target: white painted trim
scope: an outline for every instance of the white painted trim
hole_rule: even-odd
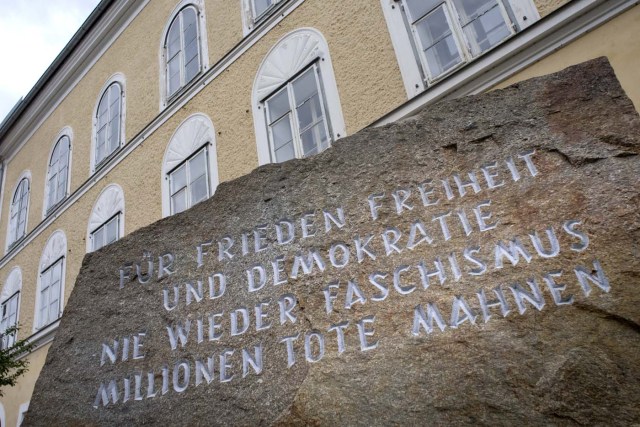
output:
[[[512,11],[516,19],[516,23],[519,31],[529,27],[540,19],[540,15],[535,5],[532,1],[528,1],[524,2],[520,0],[506,0],[509,4]]]
[[[67,250],[67,240],[64,231],[58,229],[51,234],[44,247],[38,266],[38,274],[35,301],[32,332],[34,333],[48,326],[38,327],[40,321],[39,317],[40,313],[39,307],[40,299],[41,281],[42,273],[56,262],[62,258],[60,293],[60,316],[62,315],[64,308],[65,284],[66,280]]]
[[[28,223],[31,204],[30,199],[32,187],[32,178],[30,170],[24,170],[20,175],[16,181],[14,185],[11,193],[11,197],[9,207],[7,226],[5,246],[5,255],[7,254],[10,246],[17,241],[24,240],[30,234],[28,231]],[[22,236],[15,241],[11,241],[10,238],[11,211],[13,203],[18,186],[25,177],[28,181],[28,185],[29,189],[27,195],[27,209],[25,223],[25,228],[23,236]]]
[[[181,11],[187,7],[192,6],[197,10],[198,28],[200,63],[200,74],[206,71],[209,67],[209,61],[205,5],[204,0],[181,0],[173,10],[166,22],[161,34],[159,54],[159,59],[160,111],[167,107],[169,100],[167,96],[166,55],[165,57],[165,44],[170,26]],[[191,81],[186,83],[170,98],[174,98],[187,87],[191,85],[194,81],[198,80],[198,75]]]
[[[486,91],[531,65],[565,46],[578,38],[640,3],[640,0],[608,0],[604,3],[600,0],[573,0],[562,8],[478,58],[447,78],[375,121],[370,126],[380,126],[406,118],[425,106],[444,99],[453,99]]]
[[[411,44],[405,28],[405,21],[400,10],[400,3],[395,0],[380,0],[382,8],[398,63],[408,100],[412,98],[423,91],[426,87]]]
[[[97,118],[99,105],[108,88],[113,84],[117,83],[121,86],[120,125],[120,148],[123,146],[126,140],[126,134],[125,130],[126,124],[126,79],[123,73],[117,72],[112,75],[103,85],[98,96],[93,110],[92,121],[92,130],[90,154],[90,174],[95,173],[96,167],[96,156],[97,132]],[[108,157],[115,153],[111,153]]]
[[[75,51],[27,109],[20,120],[5,137],[0,147],[0,156],[6,157],[7,165],[40,128],[49,117],[99,60],[151,0],[118,0],[95,26],[95,31],[87,35],[86,39]]]
[[[6,427],[6,416],[3,404],[0,401],[0,426],[4,427],[5,425]]]
[[[30,401],[27,402],[20,405],[18,415],[16,427],[20,427],[21,426],[24,419],[24,416],[28,410],[30,402]]]
[[[299,28],[285,35],[270,49],[260,65],[254,81],[252,93],[252,104],[258,161],[260,165],[271,163],[270,151],[266,120],[264,112],[264,99],[270,95],[278,87],[290,80],[294,75],[312,63],[317,61],[322,83],[328,118],[331,125],[332,142],[347,135],[334,72],[327,42],[323,35],[317,30],[313,28]],[[294,61],[288,61],[286,54],[288,44],[303,40],[307,49],[294,52],[301,55]]]
[[[124,236],[125,208],[125,201],[123,189],[120,185],[114,183],[105,187],[101,192],[94,203],[87,225],[86,246],[86,253],[93,252],[92,239],[92,233],[103,225],[109,220],[117,214],[119,214],[119,235],[118,240]]]
[[[42,219],[46,219],[49,208],[47,205],[49,186],[48,182],[49,180],[49,168],[54,150],[61,138],[65,137],[65,136],[69,138],[69,154],[67,176],[67,187],[65,191],[65,195],[60,203],[69,196],[71,185],[70,181],[71,181],[72,154],[73,148],[73,131],[70,126],[66,126],[60,130],[50,147],[47,163],[47,173],[45,174],[43,202]]]
[[[214,194],[219,182],[219,177],[217,159],[217,154],[216,135],[214,126],[210,118],[206,115],[202,113],[195,113],[188,117],[176,128],[164,153],[161,171],[162,203],[162,217],[171,216],[170,201],[169,172],[185,160],[192,154],[199,150],[206,145],[208,148],[208,166],[210,197]]]

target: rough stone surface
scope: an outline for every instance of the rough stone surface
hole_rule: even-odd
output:
[[[245,177],[220,185],[214,197],[184,213],[159,221],[95,253],[87,255],[33,396],[26,421],[30,425],[390,425],[634,424],[640,422],[640,184],[640,120],[604,58],[494,92],[431,106],[412,118],[381,128],[365,130],[342,140],[319,156],[259,168]],[[126,360],[112,363],[103,353],[103,343],[145,332],[140,359],[133,360],[132,342]],[[119,268],[143,260],[143,250],[152,253],[155,277],[142,285],[133,271],[120,289]],[[483,290],[488,300],[496,300],[495,287],[501,289],[509,312],[505,317],[497,305],[489,308],[492,317],[485,322],[478,295]],[[295,256],[315,250],[326,266],[322,272],[316,263],[307,275],[301,267],[294,279]],[[296,296],[295,323],[281,324],[278,300],[287,293]],[[242,234],[266,224],[266,249],[256,253],[253,232],[248,235],[249,254],[241,254]],[[267,285],[250,293],[246,271],[259,263],[267,269]],[[230,313],[245,306],[251,322],[247,331],[232,337]],[[168,329],[192,321],[187,344],[171,350]],[[295,240],[278,245],[275,224],[285,217],[295,222]],[[249,364],[243,379],[243,349],[254,355],[254,346],[262,346],[263,371],[258,375]],[[210,299],[208,277],[217,271],[226,274],[226,291],[222,297]],[[345,226],[326,231],[322,208],[335,215],[337,206],[344,208]],[[158,279],[158,256],[174,253],[174,273]],[[213,379],[197,378],[195,360],[205,361],[212,355],[214,364]],[[233,259],[219,260],[217,243],[227,236],[234,237]],[[119,399],[105,406],[98,389],[114,379]],[[207,317],[220,312],[222,338],[211,342]],[[184,283],[203,281],[204,297],[200,302],[193,292],[188,306]],[[255,305],[269,300],[263,307],[271,327],[256,331]],[[173,285],[179,286],[179,303],[171,312],[164,307],[163,289],[173,296]],[[414,324],[417,315],[432,313],[435,306],[441,314],[443,331],[435,321]],[[317,363],[305,360],[304,341],[309,336],[311,360],[319,357],[318,334],[324,337],[324,355]],[[272,262],[281,256],[286,283],[274,285]],[[479,193],[470,184],[462,196],[454,178],[469,181],[469,171],[477,178]],[[328,328],[346,321],[344,351],[340,354],[336,331]],[[372,199],[380,206],[378,219],[372,220],[367,196],[383,192],[386,197]],[[372,234],[368,249],[377,259],[363,253],[359,263],[356,239],[366,240]],[[294,365],[287,368],[287,347],[282,338],[293,335]],[[223,369],[232,380],[220,382],[220,357],[228,348],[228,369]],[[197,266],[196,246],[210,240],[201,268]],[[366,344],[378,346],[362,352],[358,324],[363,318]],[[341,265],[345,247],[351,254],[343,268],[331,265],[330,248]],[[335,297],[329,314],[324,289],[337,280],[338,287],[328,288]],[[510,258],[505,253],[517,237],[523,250]],[[422,275],[434,270],[440,260],[444,281]],[[156,396],[148,399],[148,374],[153,370]],[[302,238],[301,218],[308,213],[309,232],[311,237]],[[168,366],[167,393],[162,395],[163,366]],[[204,318],[203,341],[198,343],[197,320]],[[418,186],[430,178],[433,192],[424,184],[425,207]],[[129,378],[131,391],[125,403],[125,378]],[[135,396],[136,372],[141,385],[139,400]],[[475,210],[482,216],[487,230],[481,231]],[[520,177],[516,182],[508,165],[509,159]],[[451,184],[451,201],[441,180]],[[415,224],[417,220],[423,223],[426,239]],[[450,235],[446,238],[441,221],[446,221]],[[189,366],[188,384],[184,379],[185,366]],[[377,288],[369,278],[377,272]],[[555,235],[557,251],[550,242]]]

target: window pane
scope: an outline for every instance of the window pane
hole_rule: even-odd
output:
[[[187,196],[187,192],[186,187],[177,193],[171,196],[171,210],[172,214],[178,213],[184,211],[187,207],[187,202],[186,198]]]
[[[427,63],[432,77],[436,77],[450,69],[462,61],[452,36],[450,36],[443,40],[442,40],[432,47],[428,49],[425,53],[427,59]]]
[[[434,45],[439,41],[448,36],[452,33],[446,16],[444,6],[441,6],[417,23],[415,27],[423,47],[425,50]]]
[[[118,228],[118,217],[116,216],[110,221],[106,224],[105,245],[115,242],[118,238],[119,231]]]
[[[179,53],[180,49],[180,29],[179,20],[177,17],[171,25],[167,39],[167,58],[171,59]]]
[[[323,115],[319,97],[317,93],[311,98],[297,108],[297,112],[299,125],[301,131],[304,131],[306,128],[315,123],[323,118]]]
[[[271,126],[271,130],[272,142],[273,146],[276,151],[285,145],[291,143],[293,138],[291,130],[290,117],[286,116],[280,120],[276,123]]]
[[[56,184],[55,177],[51,177],[48,183],[48,184],[47,207],[51,207],[55,203],[56,191]]]
[[[206,173],[206,154],[204,150],[195,156],[188,162],[189,164],[190,181],[193,183],[194,181]]]
[[[65,166],[58,174],[58,183],[56,191],[56,203],[62,200],[66,195],[68,171],[68,170]]]
[[[196,180],[191,184],[191,206],[192,206],[208,197],[207,180],[207,176],[203,175]]]
[[[169,95],[173,94],[180,86],[180,60],[179,56],[177,56],[168,62],[168,68],[169,90]]]
[[[301,138],[304,157],[312,155],[322,151],[328,147],[328,141],[323,121],[301,134]]]
[[[190,62],[186,64],[185,71],[185,83],[188,83],[190,81],[199,73],[200,69],[199,61],[198,57],[193,58]]]
[[[104,226],[103,228],[102,226],[95,231],[94,230],[93,237],[93,250],[97,250],[101,248],[104,244]]]
[[[463,27],[464,32],[469,41],[473,55],[477,55],[491,48],[501,42],[511,34],[497,3],[491,9],[474,18],[469,24]]]
[[[282,162],[293,159],[295,156],[293,141],[290,142],[275,150],[275,162]]]
[[[461,56],[454,39],[454,36],[450,27],[444,5],[439,7],[416,24],[415,28],[426,56],[426,61],[431,77],[436,77],[443,73],[462,61]]]
[[[275,121],[290,111],[290,107],[289,102],[287,88],[285,87],[279,92],[273,96],[266,102],[269,115],[268,121],[271,123]]]
[[[444,2],[441,0],[406,0],[406,4],[408,9],[410,19],[412,23],[418,20],[437,6]]]
[[[259,17],[261,15],[273,4],[273,0],[254,0],[254,8],[255,18]]]
[[[186,166],[184,165],[172,172],[170,178],[171,194],[175,193],[181,189],[186,186]]]
[[[453,0],[454,4],[463,24],[475,19],[480,15],[484,13],[488,10],[497,5],[497,0]]]
[[[302,104],[306,100],[315,95],[318,91],[316,83],[315,72],[315,67],[311,67],[310,69],[305,72],[292,83],[293,88],[296,106]]]
[[[109,135],[109,142],[108,146],[105,146],[105,154],[108,155],[115,151],[119,147],[120,137],[120,120],[119,115],[112,120],[110,124]]]

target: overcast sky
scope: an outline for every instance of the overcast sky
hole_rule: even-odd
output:
[[[52,62],[95,7],[100,0],[0,0],[0,50],[3,54],[0,67],[0,123],[20,98],[25,96]]]

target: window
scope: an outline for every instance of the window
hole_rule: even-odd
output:
[[[201,71],[200,50],[200,44],[197,17],[198,13],[194,6],[188,6],[181,10],[173,20],[168,30],[164,46],[166,62],[166,75],[167,97],[170,97],[194,78]]]
[[[13,197],[10,212],[9,234],[8,237],[9,247],[17,242],[25,235],[29,200],[29,179],[25,177],[19,183]]]
[[[345,135],[345,127],[331,60],[326,40],[317,30],[306,28],[291,32],[285,36],[272,48],[263,61],[254,82],[253,93],[253,112],[259,163],[282,162],[290,159],[306,157],[320,152],[328,148],[332,142]]]
[[[101,193],[95,203],[89,218],[87,233],[87,252],[92,252],[114,242],[124,235],[124,195],[121,187],[116,184],[109,184]]]
[[[163,183],[162,188],[162,209],[164,217],[183,211],[213,195],[218,184],[217,161],[215,131],[210,119],[205,114],[197,113],[192,115],[179,125],[171,139],[165,151],[162,170]]]
[[[207,164],[207,152],[206,147],[200,150],[190,158],[169,173],[170,189],[171,214],[179,213],[209,197],[209,180]]]
[[[62,231],[58,230],[51,235],[46,244],[41,257],[39,265],[38,288],[36,295],[36,310],[34,322],[34,332],[51,324],[60,318],[63,308],[63,303],[65,271],[65,260],[67,249],[67,244],[66,237]]]
[[[294,158],[306,157],[320,152],[329,147],[330,142],[328,124],[326,119],[325,108],[319,80],[319,71],[315,63],[310,68],[289,82],[281,89],[267,99],[264,104],[267,116],[268,130],[272,159],[276,162],[282,162]]]
[[[97,250],[109,244],[114,242],[119,239],[119,229],[120,215],[118,214],[91,233],[92,251]]]
[[[429,85],[443,78],[465,64],[492,49],[514,34],[530,25],[538,19],[539,15],[532,0],[381,0],[407,92],[410,98],[424,89]]]
[[[496,45],[514,33],[511,22],[504,4],[501,0],[404,0],[405,11],[428,82],[435,80],[453,69],[458,65],[475,57]]]
[[[60,299],[61,295],[62,271],[64,258],[61,258],[42,272],[40,278],[41,282],[40,291],[39,318],[39,328],[46,326],[59,318],[61,314],[61,303]]]
[[[16,332],[6,335],[5,332],[9,329],[17,326],[18,311],[19,295],[19,291],[2,302],[1,306],[0,335],[1,339],[0,344],[0,349],[6,349],[10,347],[15,343],[16,337]]]
[[[98,105],[95,120],[95,130],[94,167],[98,166],[103,162],[122,145],[122,129],[123,91],[122,87],[117,81],[109,85],[102,95]]]
[[[6,279],[0,295],[0,349],[6,349],[12,346],[16,340],[16,332],[6,335],[5,332],[10,328],[17,326],[19,313],[19,298],[22,282],[22,276],[20,267],[14,267],[9,274]]]
[[[50,159],[48,170],[46,188],[46,214],[54,208],[67,196],[68,192],[69,161],[70,149],[70,139],[67,135],[63,135],[58,141],[55,146]]]

